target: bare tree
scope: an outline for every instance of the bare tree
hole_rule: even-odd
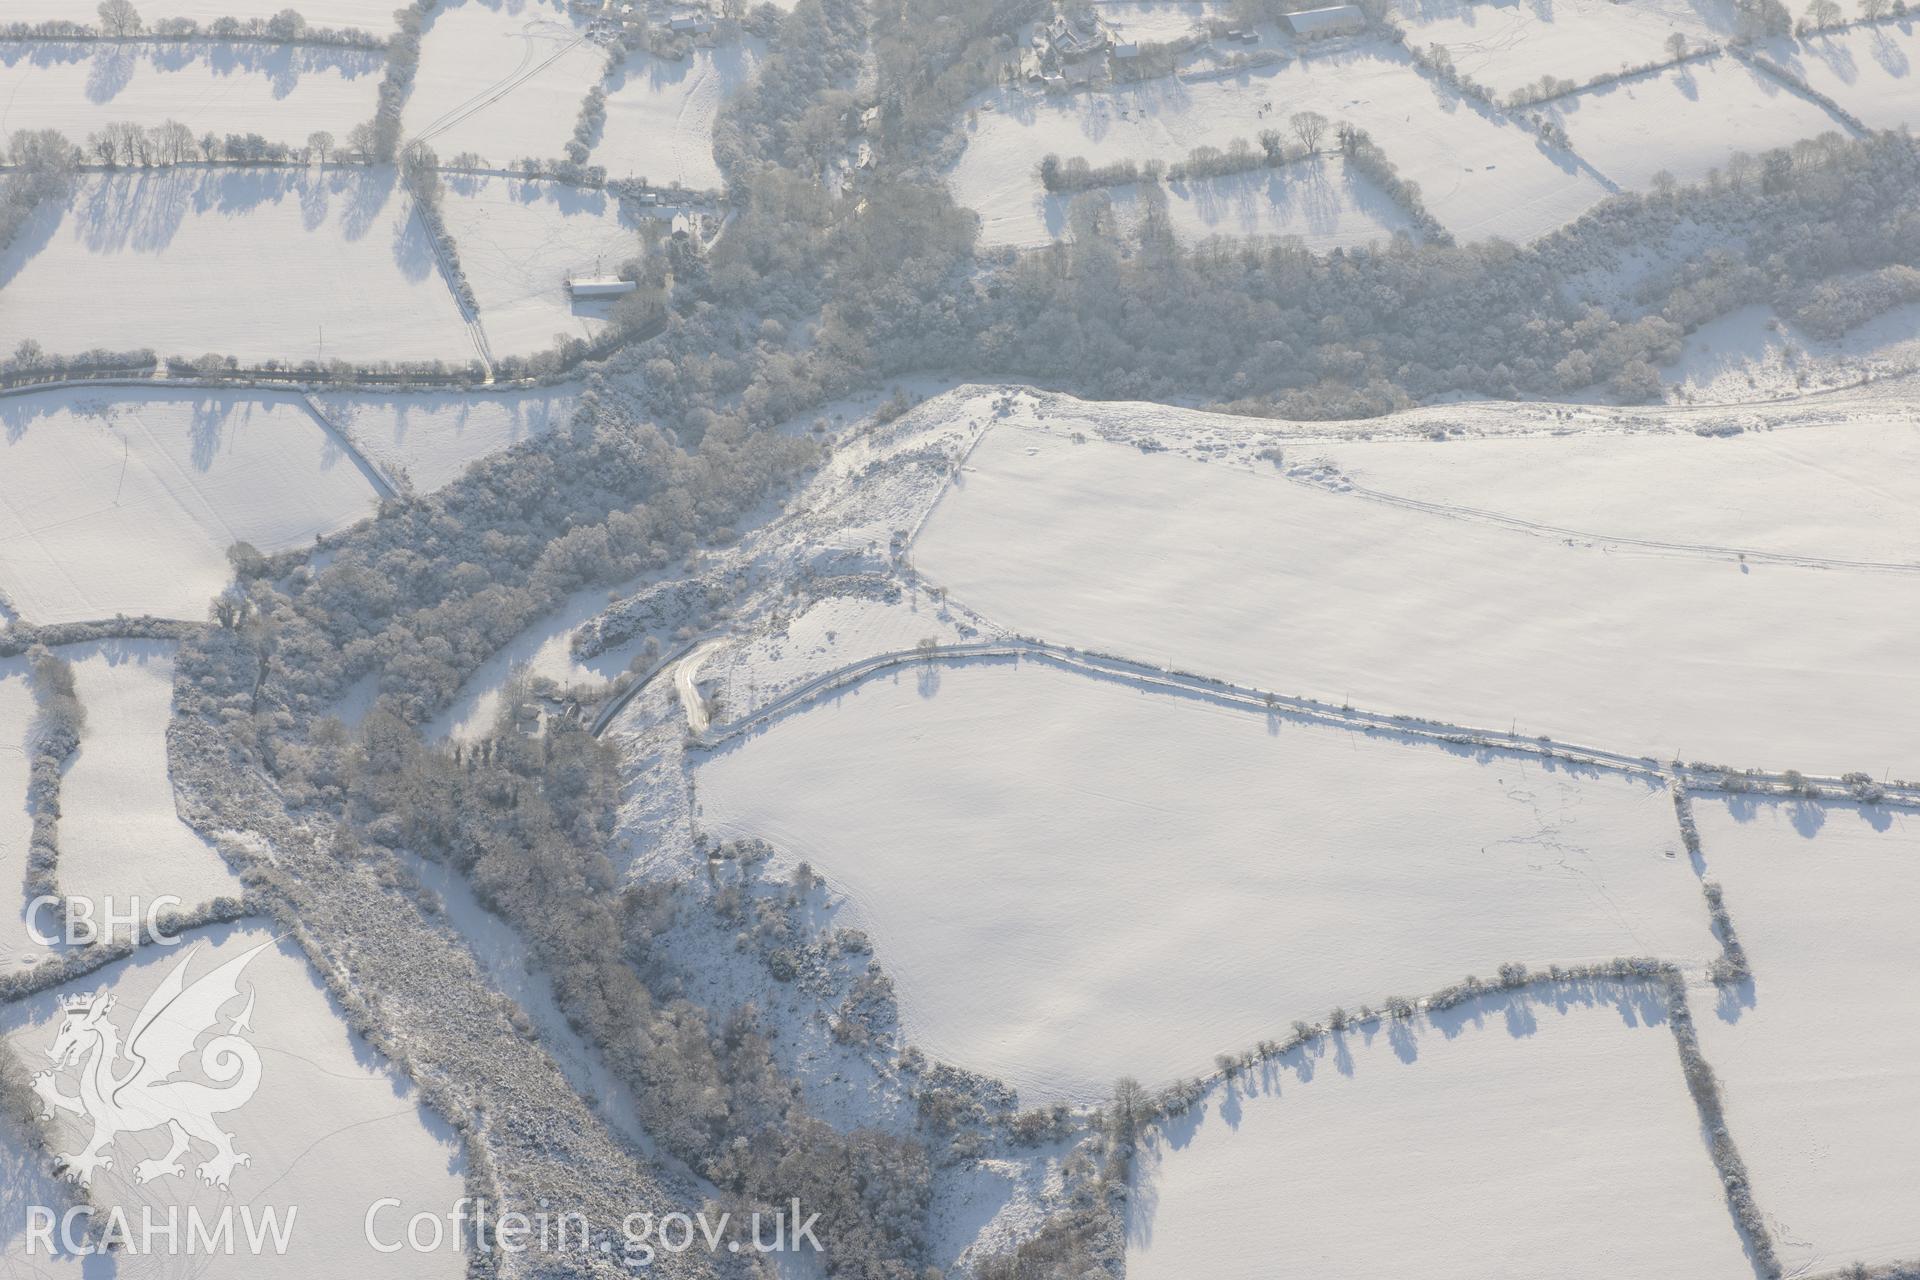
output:
[[[97,9],[102,31],[107,35],[121,37],[139,34],[143,29],[142,19],[129,0],[102,0]]]
[[[405,148],[401,156],[401,169],[403,180],[421,205],[436,207],[442,190],[437,154],[431,146],[423,142],[413,142]]]
[[[130,165],[145,161],[149,153],[145,130],[132,122],[118,121],[107,124],[97,137],[96,150],[104,162]]]
[[[1295,112],[1289,119],[1290,125],[1302,144],[1310,154],[1316,154],[1329,126],[1329,120],[1319,113],[1311,111]]]
[[[1687,40],[1684,33],[1676,31],[1669,36],[1665,45],[1675,62],[1685,58],[1688,48]]]
[[[335,140],[332,134],[323,129],[310,134],[307,140],[307,145],[310,156],[324,166],[335,145]]]
[[[1863,17],[1869,21],[1878,21],[1885,18],[1890,12],[1889,0],[1862,0],[1860,10]]]
[[[1808,30],[1818,30],[1837,25],[1842,21],[1843,15],[1835,0],[1811,0],[1806,9],[1802,27]]]
[[[267,33],[276,39],[284,41],[296,39],[305,34],[307,26],[305,18],[297,11],[290,8],[281,11],[267,21]]]
[[[1132,1142],[1140,1127],[1149,1118],[1150,1106],[1145,1089],[1134,1078],[1127,1076],[1119,1079],[1114,1086],[1112,1102],[1109,1109],[1108,1120],[1115,1138],[1123,1142]]]
[[[176,165],[192,160],[195,154],[195,139],[190,129],[178,120],[167,119],[150,131],[150,141],[156,162],[165,165]]]

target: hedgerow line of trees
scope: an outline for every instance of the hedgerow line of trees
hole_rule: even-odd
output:
[[[46,957],[32,967],[0,973],[0,1004],[16,1002],[79,980],[168,938],[178,937],[194,929],[260,916],[261,908],[249,896],[223,896],[183,911],[170,910],[157,914],[152,933],[144,920],[140,923],[136,934],[104,938]]]
[[[1704,878],[1705,865],[1701,840],[1693,811],[1690,792],[1684,782],[1676,778],[1670,781],[1673,803],[1683,845],[1695,870],[1702,874],[1702,891],[1708,906],[1712,931],[1722,950],[1709,967],[1709,977],[1716,986],[1725,986],[1744,982],[1752,976],[1749,961],[1725,903],[1723,889],[1718,883]]]
[[[1618,70],[1600,73],[1583,82],[1546,75],[1538,82],[1511,91],[1505,95],[1458,69],[1447,46],[1434,43],[1420,49],[1406,43],[1404,32],[1397,33],[1415,62],[1453,89],[1488,106],[1516,110],[1548,104],[1559,99],[1720,55],[1724,47],[1713,41],[1690,43],[1684,33],[1675,32],[1667,39],[1668,58],[1621,66]]]
[[[1836,0],[1809,0],[1802,17],[1793,27],[1794,33],[1800,37],[1889,21],[1903,21],[1914,11],[1906,0],[1860,0],[1857,18],[1848,19]]]
[[[37,624],[28,619],[17,619],[0,633],[0,657],[15,657],[30,653],[37,646],[53,649],[89,642],[118,639],[145,639],[179,641],[198,631],[201,624],[146,616],[130,617],[122,615],[111,619],[45,624]]]
[[[130,0],[106,0],[97,7],[99,25],[91,26],[66,19],[10,22],[0,26],[0,41],[195,41],[327,46],[378,50],[386,47],[386,38],[360,29],[311,26],[301,13],[289,7],[268,18],[219,17],[204,24],[189,17],[162,18],[148,26]]]
[[[407,145],[401,155],[399,168],[402,181],[414,200],[416,211],[435,246],[436,254],[463,310],[469,318],[479,314],[479,303],[461,263],[456,242],[444,219],[440,201],[444,190],[435,152],[428,143],[414,142]]]
[[[317,153],[323,157],[332,149],[332,136],[320,131],[309,138],[305,151],[292,145],[269,140],[257,132],[218,134],[209,131],[196,136],[191,127],[169,118],[156,125],[143,126],[136,122],[111,122],[88,136],[83,152],[104,168],[166,168],[224,160],[244,164],[286,164],[305,160]]]
[[[170,118],[150,127],[133,121],[112,122],[89,134],[82,147],[74,147],[56,130],[20,131],[15,171],[65,155],[73,173],[80,169],[157,168],[220,163],[290,167],[354,165],[372,167],[380,162],[372,152],[371,125],[356,125],[344,142],[325,129],[312,132],[302,145],[272,141],[255,132],[219,134],[208,132],[195,134],[191,127]],[[712,195],[677,183],[653,184],[644,178],[608,180],[605,166],[576,164],[571,161],[526,157],[497,168],[470,150],[435,166],[442,175],[505,176],[608,191],[628,201],[650,193],[666,203],[690,203]]]
[[[1142,163],[1127,159],[1095,167],[1082,156],[1065,159],[1050,153],[1039,162],[1038,173],[1043,186],[1049,193],[1060,194],[1139,182],[1199,180],[1297,164],[1315,157],[1330,122],[1316,112],[1295,113],[1293,128],[1300,141],[1293,146],[1276,130],[1265,130],[1258,136],[1258,147],[1243,138],[1234,140],[1224,149],[1206,145],[1191,150],[1185,160],[1166,163],[1153,159]]]
[[[83,146],[75,146],[56,130],[18,131],[9,144],[16,171],[61,172],[69,179],[84,164],[109,170],[121,168],[164,168],[226,162],[247,165],[303,166],[351,156],[366,164],[374,163],[363,149],[342,150],[331,133],[323,130],[311,133],[303,146],[273,141],[256,132],[218,134],[210,131],[196,134],[190,126],[171,118],[151,126],[132,121],[110,122],[87,136]],[[70,181],[58,194],[70,192]]]
[[[1532,985],[1614,982],[1659,982],[1664,971],[1658,961],[1624,958],[1597,965],[1552,968],[1538,975],[1517,964],[1502,965],[1496,983],[1470,976],[1418,1002],[1391,996],[1376,1009],[1364,1005],[1355,1013],[1335,1008],[1322,1023],[1295,1021],[1288,1037],[1260,1042],[1248,1050],[1218,1056],[1215,1072],[1150,1091],[1129,1076],[1116,1081],[1109,1103],[1094,1117],[1104,1138],[1097,1170],[1073,1205],[1046,1221],[1036,1235],[1007,1253],[984,1261],[975,1270],[981,1280],[1050,1280],[1113,1272],[1124,1257],[1133,1165],[1140,1141],[1158,1124],[1185,1114],[1212,1088],[1250,1070],[1351,1028],[1411,1020],[1419,1009],[1442,1011],[1491,994],[1517,994]]]
[[[1714,790],[1785,798],[1837,800],[1920,808],[1920,784],[1902,780],[1879,781],[1860,771],[1836,778],[1810,778],[1793,769],[1774,773],[1674,758],[1666,767],[1649,757],[1633,757],[1598,747],[1422,719],[1407,714],[1382,714],[1296,695],[1286,696],[1175,667],[1146,670],[1126,655],[1056,644],[1038,637],[1010,637],[914,647],[877,653],[805,681],[729,720],[712,723],[703,738],[709,746],[759,727],[834,692],[855,686],[880,672],[915,662],[997,660],[1015,656],[1107,678],[1118,675],[1132,684],[1154,683],[1219,700],[1222,705],[1264,709],[1265,713],[1348,729],[1389,732],[1406,740],[1538,756],[1670,785],[1676,793],[1676,806],[1689,810],[1691,790]],[[599,650],[595,634],[605,624],[621,644],[633,635],[624,619],[628,609],[668,591],[667,583],[625,602],[616,603],[583,627],[581,657]],[[1690,853],[1697,854],[1697,837],[1684,817],[1680,827]]]
[[[28,899],[58,895],[60,792],[64,769],[79,747],[86,720],[85,710],[77,694],[74,673],[68,660],[40,644],[27,651],[36,710],[32,731],[27,807],[32,823],[25,881]]]
[[[1902,779],[1879,780],[1864,771],[1853,771],[1834,778],[1811,778],[1792,768],[1776,773],[1753,768],[1744,769],[1698,760],[1685,763],[1689,785],[1699,790],[1715,790],[1730,794],[1813,800],[1847,800],[1866,805],[1894,804],[1905,808],[1920,805],[1920,782]],[[1674,760],[1676,769],[1682,762]]]
[[[1817,104],[1843,123],[1857,135],[1864,136],[1872,131],[1863,121],[1830,96],[1816,89],[1802,76],[1749,48],[1736,44],[1732,48],[1733,55],[1762,74],[1775,80],[1793,92]]]
[[[565,146],[565,153],[568,160],[576,165],[584,166],[593,146],[605,124],[606,116],[606,89],[604,84],[595,84],[588,91],[583,100],[571,137]]]
[[[388,43],[387,67],[378,90],[375,114],[361,139],[351,145],[380,161],[393,161],[399,149],[404,104],[418,68],[423,30],[427,18],[438,6],[439,0],[412,0],[396,12],[398,29]],[[364,126],[355,126],[358,135]]]
[[[209,352],[197,357],[167,357],[168,375],[236,385],[318,383],[337,388],[360,386],[477,388],[485,384],[549,385],[575,377],[582,366],[660,332],[668,319],[656,304],[644,297],[629,308],[616,307],[609,313],[614,323],[592,339],[560,334],[550,348],[528,354],[515,353],[493,357],[491,383],[487,368],[476,361],[460,362],[442,360],[406,361],[281,361],[270,359],[258,364],[244,364],[235,356]]]
[[[1730,1211],[1749,1248],[1757,1273],[1767,1280],[1778,1280],[1782,1273],[1769,1228],[1753,1194],[1747,1171],[1727,1125],[1717,1077],[1701,1051],[1689,1003],[1685,974],[1675,965],[1649,957],[1621,958],[1593,965],[1557,966],[1538,973],[1520,964],[1502,964],[1495,982],[1470,976],[1417,1002],[1397,997],[1385,999],[1378,1010],[1364,1005],[1356,1013],[1335,1008],[1322,1023],[1296,1022],[1287,1038],[1260,1042],[1246,1051],[1221,1055],[1212,1074],[1174,1083],[1153,1094],[1128,1077],[1117,1082],[1107,1112],[1114,1161],[1129,1166],[1139,1138],[1153,1125],[1185,1114],[1215,1085],[1231,1081],[1242,1073],[1355,1027],[1410,1021],[1418,1011],[1439,1012],[1491,995],[1517,995],[1535,987],[1616,983],[1648,986],[1662,998],[1690,1096],[1699,1114]]]
[[[65,919],[66,909],[59,881],[59,829],[62,778],[82,741],[87,720],[70,661],[53,647],[106,638],[148,638],[156,631],[175,639],[183,628],[150,627],[134,619],[39,628],[23,622],[15,625],[22,633],[9,648],[25,651],[36,710],[29,733],[29,777],[25,802],[31,825],[23,889],[28,901],[46,898],[61,900],[52,912],[41,912],[40,928],[55,927]],[[30,969],[0,977],[0,999],[11,1000],[33,990],[43,990],[98,967],[102,953],[117,958],[150,941],[143,926],[125,942],[126,950],[101,951],[116,940],[101,936],[66,954],[48,957]],[[221,897],[192,909],[163,912],[158,919],[159,930],[171,935],[211,922],[235,919],[248,910],[240,899]]]
[[[1814,1275],[1808,1280],[1920,1280],[1920,1259],[1873,1266],[1857,1262],[1837,1270]]]
[[[478,361],[464,363],[443,361],[267,361],[249,365],[230,355],[209,352],[196,357],[170,356],[164,362],[168,377],[196,384],[237,386],[314,385],[335,389],[368,388],[462,388],[550,385],[573,378],[584,363],[610,355],[622,346],[657,332],[660,319],[649,315],[636,320],[636,328],[613,328],[591,340],[568,338],[546,351],[495,357],[492,383]],[[162,363],[153,351],[113,352],[98,349],[73,355],[47,354],[29,340],[33,355],[0,360],[0,391],[30,392],[44,386],[69,381],[137,381],[151,378]]]
[[[1453,237],[1424,204],[1417,183],[1400,177],[1397,168],[1363,129],[1343,123],[1338,130],[1339,149],[1350,167],[1372,181],[1399,207],[1427,243],[1445,246],[1453,243]]]

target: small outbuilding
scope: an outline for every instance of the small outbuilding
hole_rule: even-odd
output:
[[[1364,13],[1357,5],[1346,4],[1285,13],[1281,20],[1292,34],[1303,37],[1317,37],[1355,32],[1364,29],[1368,23]]]
[[[639,286],[637,282],[617,277],[582,277],[568,279],[567,284],[571,297],[576,300],[595,300],[616,297],[636,292]]]

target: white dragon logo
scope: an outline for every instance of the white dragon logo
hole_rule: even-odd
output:
[[[249,984],[245,1009],[198,1052],[200,1072],[223,1087],[211,1087],[196,1080],[177,1079],[203,1035],[218,1028],[222,1009],[240,995],[239,974],[270,940],[230,960],[187,985],[186,968],[203,947],[199,944],[174,966],[144,1003],[127,1036],[123,1055],[119,1030],[108,1017],[115,1000],[102,993],[65,999],[59,1034],[47,1054],[61,1071],[79,1066],[79,1094],[63,1094],[52,1071],[35,1075],[34,1090],[49,1107],[93,1120],[93,1135],[80,1152],[62,1158],[66,1177],[85,1187],[99,1170],[114,1168],[109,1149],[120,1135],[168,1128],[172,1143],[164,1158],[140,1160],[133,1171],[140,1184],[184,1173],[180,1160],[196,1141],[212,1148],[214,1154],[197,1168],[200,1180],[225,1189],[236,1166],[252,1164],[249,1156],[235,1151],[232,1136],[217,1125],[214,1115],[235,1110],[253,1098],[262,1075],[259,1054],[240,1034],[251,1029],[254,996]]]

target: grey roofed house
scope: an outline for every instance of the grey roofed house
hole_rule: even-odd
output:
[[[1366,16],[1356,5],[1338,5],[1283,14],[1282,19],[1291,33],[1298,36],[1318,36],[1344,33],[1363,29],[1366,25]]]
[[[1104,51],[1110,44],[1111,38],[1097,18],[1090,21],[1071,19],[1064,15],[1056,17],[1043,31],[1054,53],[1063,59],[1071,61]]]

